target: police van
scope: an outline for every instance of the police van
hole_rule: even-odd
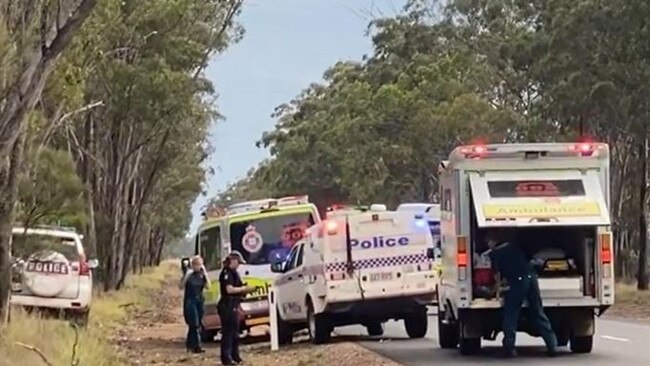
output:
[[[439,297],[439,341],[442,348],[459,348],[462,354],[474,354],[481,348],[481,339],[494,339],[501,330],[503,295],[487,256],[486,230],[493,228],[507,228],[511,237],[534,263],[539,263],[539,285],[545,311],[561,346],[569,345],[573,353],[589,353],[592,349],[595,326],[594,314],[601,314],[614,303],[613,253],[609,209],[609,146],[601,143],[535,143],[465,146],[455,148],[439,169],[441,204],[442,270]],[[523,311],[517,330],[537,336]]]
[[[383,323],[389,319],[403,320],[408,335],[412,338],[423,338],[427,330],[427,305],[436,297],[431,255],[432,240],[426,220],[412,213],[387,211],[385,205],[372,205],[368,211],[341,210],[328,213],[326,220],[309,228],[304,239],[294,246],[286,262],[273,265],[271,270],[280,274],[274,281],[279,340],[282,345],[292,341],[293,332],[307,327],[312,342],[318,344],[328,342],[334,327],[355,324],[363,324],[371,336],[383,335]]]

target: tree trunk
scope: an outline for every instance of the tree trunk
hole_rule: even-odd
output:
[[[14,218],[14,208],[18,193],[17,180],[18,174],[21,164],[25,140],[25,133],[20,133],[18,138],[14,144],[9,159],[4,159],[0,168],[0,325],[8,321],[10,305],[9,305],[11,286],[11,245],[12,229]]]
[[[648,157],[648,148],[647,125],[645,129],[644,141],[640,146],[641,172],[639,202],[639,255],[637,279],[637,288],[640,290],[648,290],[649,288],[647,248],[648,234],[647,219],[645,205],[646,207],[648,184],[647,179]]]

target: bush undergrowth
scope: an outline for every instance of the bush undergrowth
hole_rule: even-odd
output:
[[[165,262],[158,268],[148,269],[141,275],[131,276],[122,291],[98,294],[94,297],[91,311],[90,322],[87,328],[78,330],[78,342],[76,350],[77,365],[73,361],[73,346],[75,342],[75,330],[68,321],[52,319],[46,319],[37,315],[30,315],[19,309],[12,309],[11,321],[6,328],[0,329],[0,366],[42,366],[47,365],[36,352],[18,346],[17,342],[32,346],[41,351],[53,366],[121,366],[125,364],[120,358],[118,349],[111,345],[110,338],[116,328],[128,320],[129,311],[132,307],[143,308],[151,304],[151,292],[160,289],[166,276],[172,275],[178,270],[173,263]]]

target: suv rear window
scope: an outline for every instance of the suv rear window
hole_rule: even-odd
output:
[[[556,197],[581,196],[585,196],[585,189],[582,180],[576,179],[570,180],[550,180],[528,181],[487,181],[489,193],[492,198],[506,198],[529,197]]]
[[[27,259],[34,254],[39,253],[50,253],[54,252],[62,254],[70,261],[76,261],[80,257],[74,240],[67,238],[63,238],[45,235],[31,234],[14,234],[12,237],[12,254],[14,257]]]

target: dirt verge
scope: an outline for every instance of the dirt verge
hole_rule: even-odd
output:
[[[113,341],[118,347],[125,361],[133,365],[164,365],[177,366],[218,364],[218,343],[203,345],[207,352],[199,355],[185,353],[184,338],[186,331],[180,306],[183,294],[177,288],[177,273],[168,273],[165,278],[162,289],[151,292],[151,305],[144,307],[132,306],[129,318],[125,326],[116,331]],[[298,366],[318,365],[327,366],[331,365],[344,366],[370,365],[383,366],[399,366],[399,364],[385,359],[364,348],[349,342],[335,343],[318,347],[303,342],[282,349],[278,352],[270,352],[268,341],[242,346],[242,355],[245,359],[245,365],[263,366],[267,365]]]

